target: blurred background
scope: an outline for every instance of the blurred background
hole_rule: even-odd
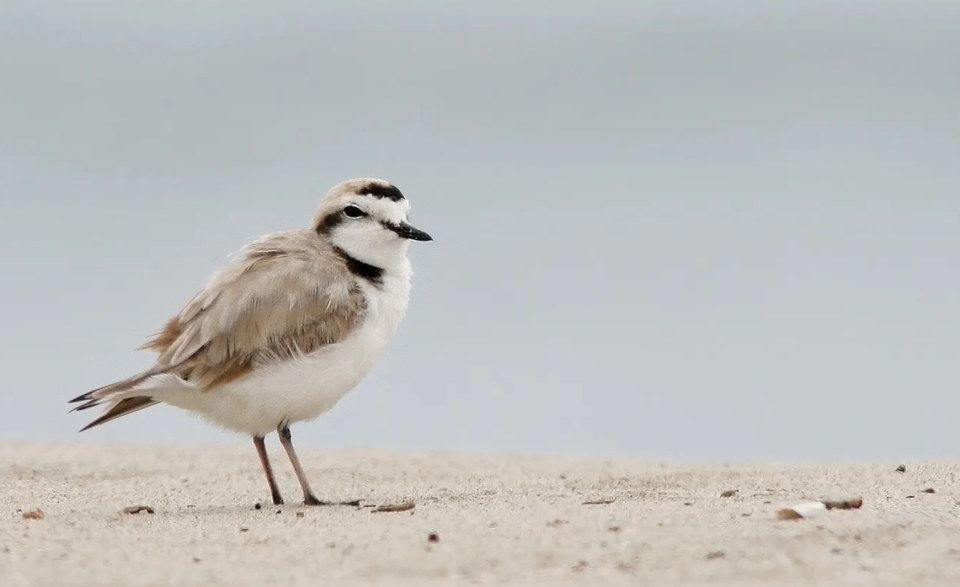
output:
[[[396,338],[372,374],[329,414],[293,430],[299,447],[624,455],[650,459],[767,460],[953,458],[960,456],[960,336],[960,4],[952,1],[802,1],[538,0],[363,2],[215,0],[120,1],[4,0],[0,5],[0,233],[3,327],[0,337],[0,438],[31,440],[248,443],[171,407],[159,406],[78,435],[92,413],[67,414],[69,398],[147,367],[153,356],[135,349],[190,298],[235,249],[261,233],[308,226],[319,197],[341,179],[373,175],[396,183],[413,203],[412,220],[437,240],[411,247],[415,276],[410,311]]]

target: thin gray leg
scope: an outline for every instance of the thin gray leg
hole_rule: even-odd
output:
[[[286,451],[302,489],[304,498],[304,504],[317,506],[338,505],[352,506],[359,507],[360,501],[356,500],[341,502],[329,502],[318,499],[314,494],[293,446],[291,433],[288,425],[283,425],[278,429],[278,433],[281,443]]]
[[[253,439],[265,474],[269,485],[273,502],[276,505],[281,505],[284,503],[270,463],[265,444],[264,437],[260,436],[254,436]]]

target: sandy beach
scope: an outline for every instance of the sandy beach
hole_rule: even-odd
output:
[[[4,586],[159,585],[567,585],[945,585],[960,582],[960,487],[956,484],[960,462],[919,462],[867,464],[735,466],[653,463],[622,459],[404,454],[374,451],[300,453],[318,494],[322,499],[362,499],[363,507],[303,507],[294,476],[275,441],[270,448],[289,505],[272,506],[253,447],[4,443],[0,444],[0,497],[4,519],[0,552],[0,584]],[[777,510],[813,499],[844,499],[862,497],[861,509],[824,511],[812,519],[777,520]],[[412,504],[414,509],[382,513],[369,506]],[[123,513],[128,506],[149,506],[154,513]]]

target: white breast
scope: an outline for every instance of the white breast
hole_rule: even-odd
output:
[[[406,311],[410,287],[409,272],[396,276],[386,276],[381,289],[363,284],[369,310],[360,327],[341,342],[327,346],[301,358],[256,370],[246,377],[216,390],[202,393],[186,389],[163,398],[168,403],[196,412],[205,419],[224,428],[253,435],[265,435],[276,430],[280,424],[312,420],[331,409],[347,393],[357,386],[372,368],[395,333]]]

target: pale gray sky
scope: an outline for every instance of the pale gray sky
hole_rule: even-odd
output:
[[[368,379],[327,415],[293,430],[299,446],[464,451],[579,453],[722,460],[959,457],[960,319],[960,4],[953,2],[707,1],[290,2],[4,0],[0,5],[0,265],[5,326],[0,341],[0,436],[19,439],[248,442],[168,407],[159,406],[78,436],[90,413],[68,415],[66,399],[147,367],[152,355],[133,351],[190,297],[233,250],[259,233],[306,226],[322,193],[342,179],[372,175],[394,181],[414,203],[413,220],[437,239],[411,250],[416,275],[410,311],[393,345]]]

